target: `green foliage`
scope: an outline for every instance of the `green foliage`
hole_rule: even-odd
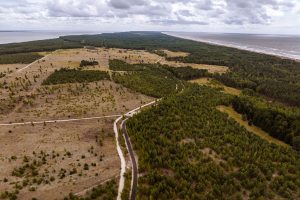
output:
[[[135,64],[129,64],[121,60],[115,59],[111,60],[109,60],[109,68],[114,71],[139,71],[143,70],[143,68],[147,65]]]
[[[91,66],[98,65],[99,63],[97,61],[93,60],[82,60],[80,64],[80,67]]]
[[[125,179],[125,182],[123,190],[121,196],[121,198],[125,200],[126,199],[130,199],[131,184],[131,180],[132,176],[131,175],[131,171],[128,172],[127,171],[124,175]]]
[[[28,64],[43,57],[43,56],[40,55],[36,53],[18,53],[16,54],[8,54],[0,55],[0,64],[13,64],[17,63]]]
[[[300,151],[300,136],[297,136],[293,138],[293,148],[299,151]]]
[[[152,51],[159,49],[167,49],[173,51],[182,51],[190,54],[185,57],[166,58],[166,59],[190,63],[194,63],[220,65],[228,66],[232,72],[216,76],[216,78],[228,86],[253,89],[261,94],[277,99],[290,104],[300,106],[300,63],[295,61],[258,53],[241,50],[232,48],[219,46],[177,38],[156,32],[126,32],[124,33],[109,33],[98,35],[67,36],[61,38],[69,41],[76,42],[85,41],[86,44],[90,44],[96,46],[138,49]]]
[[[210,75],[206,69],[195,69],[189,66],[187,67],[171,67],[165,66],[169,71],[173,73],[176,77],[182,80],[189,80],[196,79],[202,77],[206,77]]]
[[[177,79],[168,71],[166,69],[153,67],[154,68],[146,68],[145,70],[141,71],[134,72],[130,72],[124,75],[116,73],[113,74],[113,80],[117,83],[124,85],[126,87],[136,91],[150,96],[157,97],[161,97],[169,95],[176,92],[176,83],[179,88],[181,86],[181,82]]]
[[[246,116],[249,123],[253,124],[261,128],[267,132],[272,136],[289,144],[293,145],[293,137],[300,136],[300,113],[297,115],[290,115],[277,109],[273,107],[262,106],[254,102],[250,98],[246,96],[240,97],[235,97],[232,102],[233,108],[238,112]]]
[[[96,70],[85,70],[69,69],[63,68],[59,70],[55,70],[55,72],[50,75],[47,79],[43,81],[43,85],[63,84],[68,83],[76,83],[89,82],[98,81],[102,80],[109,79],[109,75],[105,72]]]
[[[187,85],[183,92],[167,97],[157,105],[136,115],[128,121],[127,125],[129,134],[139,159],[139,172],[145,175],[139,178],[138,191],[138,199],[240,199],[245,196],[250,199],[275,199],[280,198],[297,199],[300,191],[300,163],[299,154],[291,149],[271,144],[243,128],[226,114],[218,111],[215,106],[223,104],[227,105],[232,101],[232,97],[206,86]]]

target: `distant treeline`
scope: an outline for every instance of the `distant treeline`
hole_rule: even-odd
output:
[[[0,45],[0,55],[6,54],[23,53],[34,52],[51,51],[59,49],[78,48],[83,47],[83,45],[77,42],[74,42],[66,41],[60,38],[56,39],[41,40],[26,42],[19,43],[3,44]]]
[[[232,72],[216,76],[217,79],[226,85],[239,88],[250,88],[268,97],[270,97],[291,105],[300,106],[300,63],[289,59],[283,59],[278,57],[226,47],[219,46],[173,37],[157,32],[125,32],[121,33],[107,33],[96,35],[65,36],[57,39],[12,44],[0,45],[0,55],[2,54],[26,52],[47,51],[58,49],[83,47],[85,45],[89,45],[108,48],[112,47],[114,48],[135,49],[146,50],[154,52],[160,49],[167,49],[171,51],[180,51],[189,53],[189,55],[184,57],[174,57],[166,59],[190,63],[194,63],[220,65],[228,66]]]
[[[240,88],[250,88],[264,95],[292,105],[300,106],[300,63],[292,60],[279,58],[279,57],[252,52],[227,47],[217,46],[199,42],[177,38],[156,32],[126,32],[124,33],[108,33],[99,35],[67,36],[61,38],[67,41],[79,43],[83,41],[87,44],[96,46],[120,48],[127,48],[154,51],[160,49],[167,49],[173,51],[178,51],[189,52],[188,56],[184,57],[166,58],[172,60],[193,63],[221,65],[228,66],[232,73],[227,73],[217,76],[218,80],[229,86]]]
[[[36,53],[18,53],[16,54],[6,54],[0,55],[0,64],[13,64],[17,63],[28,64],[34,61],[43,57],[43,56]]]

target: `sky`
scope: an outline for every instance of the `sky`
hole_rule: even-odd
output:
[[[300,0],[0,0],[0,30],[54,30],[107,32],[116,31],[131,31],[135,30],[168,31],[207,32],[257,33],[278,34],[295,34],[300,35]]]

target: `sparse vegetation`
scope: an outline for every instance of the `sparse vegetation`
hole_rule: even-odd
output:
[[[69,196],[64,198],[64,200],[88,200],[92,199],[107,200],[112,200],[116,198],[117,196],[117,184],[115,180],[111,180],[104,184],[99,186],[95,187],[83,197],[79,197],[71,193],[70,192]]]

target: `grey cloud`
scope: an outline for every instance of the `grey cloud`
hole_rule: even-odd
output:
[[[22,17],[28,15],[28,18],[36,18],[38,20],[41,15],[46,15],[44,17],[61,19],[65,18],[77,20],[98,20],[111,18],[118,19],[131,20],[134,24],[141,18],[143,22],[151,24],[172,25],[205,25],[218,23],[232,25],[259,24],[267,24],[273,21],[266,8],[287,12],[293,9],[299,0],[209,0],[46,0],[42,1],[34,0],[0,0],[0,14],[3,16],[10,14],[14,16],[18,15]]]
[[[226,8],[227,16],[223,21],[224,23],[232,25],[233,24],[239,25],[248,24],[268,24],[272,20],[270,16],[268,15],[266,6],[267,7],[268,6],[276,10],[284,9],[282,8],[288,6],[290,6],[288,7],[294,6],[292,2],[287,4],[277,0],[253,0],[249,1],[241,0],[226,0],[227,7]]]
[[[147,1],[143,0],[109,0],[108,3],[108,4],[114,8],[119,9],[128,9],[133,6],[142,6],[147,4]]]
[[[151,20],[152,23],[164,25],[179,25],[177,24],[182,25],[208,25],[208,23],[207,22],[191,20],[187,20],[180,18],[178,19],[159,19]]]
[[[212,0],[203,0],[199,1],[197,4],[196,2],[196,6],[198,9],[205,10],[212,10],[214,6]]]

